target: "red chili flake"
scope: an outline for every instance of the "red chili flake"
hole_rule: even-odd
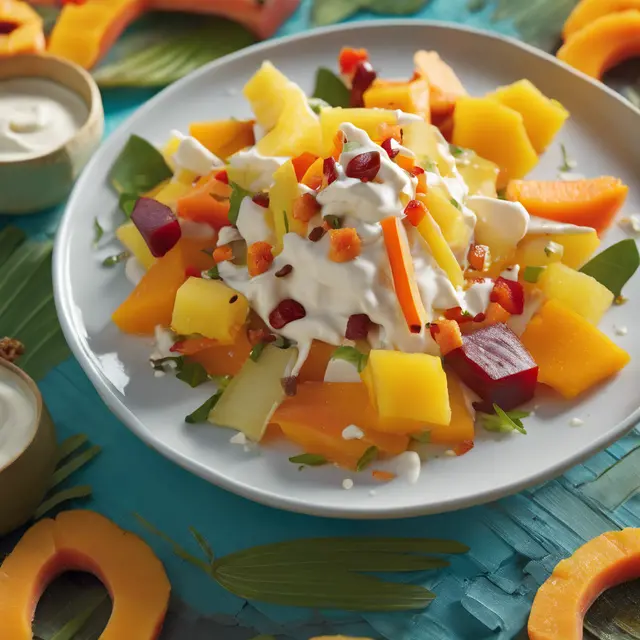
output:
[[[215,179],[224,183],[225,184],[229,184],[229,179],[228,174],[226,170],[221,170],[214,175]]]
[[[368,182],[373,180],[378,174],[380,167],[380,154],[376,151],[371,152],[367,152],[357,155],[350,160],[345,170],[345,174],[349,177],[359,179],[363,182]]]
[[[460,324],[473,321],[474,317],[468,312],[463,312],[461,307],[458,306],[445,310],[444,317],[449,320],[454,320]]]
[[[376,80],[377,75],[372,66],[368,61],[362,61],[357,64],[352,80],[352,86],[350,98],[350,107],[364,107],[364,102],[363,97],[364,93],[372,84]]]
[[[269,208],[270,203],[270,199],[268,193],[259,193],[252,197],[252,201],[256,204],[264,208]]]
[[[293,266],[290,264],[286,264],[274,274],[276,278],[281,278],[286,276],[290,274],[293,270]]]
[[[401,150],[397,148],[393,148],[392,143],[393,138],[388,138],[382,142],[381,147],[385,150],[389,157],[391,159],[395,158]]]
[[[313,242],[318,242],[326,234],[327,230],[322,226],[318,226],[313,229],[308,235],[308,239]]]
[[[290,376],[281,378],[281,384],[286,396],[291,397],[295,396],[297,392],[297,377],[293,376]]]
[[[194,266],[188,266],[185,270],[185,275],[187,278],[192,277],[200,278],[202,276],[201,271],[201,270]]]
[[[338,179],[338,173],[335,159],[333,157],[329,157],[324,159],[323,164],[323,174],[326,181],[327,185],[329,185]]]
[[[306,316],[306,312],[302,304],[292,299],[283,299],[269,315],[269,322],[272,327],[277,330],[281,329],[291,322],[304,318]]]
[[[345,337],[350,340],[363,340],[367,339],[368,334],[371,328],[372,322],[367,314],[354,314],[349,317],[346,328]]]
[[[467,453],[474,448],[474,440],[465,440],[453,446],[453,450],[458,457]]]

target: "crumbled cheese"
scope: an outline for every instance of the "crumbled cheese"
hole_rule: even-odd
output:
[[[624,217],[620,220],[620,225],[627,229],[635,234],[640,234],[640,215],[634,215],[636,214]]]
[[[159,378],[164,376],[165,374],[165,372],[163,370],[159,369],[155,369],[154,372],[154,377]]]
[[[406,451],[395,457],[394,462],[395,470],[398,477],[410,484],[416,484],[420,476],[421,468],[421,460],[419,455],[414,451]]]
[[[222,246],[230,243],[235,241],[242,240],[242,236],[236,227],[232,226],[226,226],[219,229],[218,235],[217,246]]]
[[[344,490],[349,490],[353,488],[354,484],[353,480],[349,478],[343,479],[342,486]]]
[[[238,432],[230,438],[229,442],[232,444],[245,445],[247,444],[246,435],[242,432]]]
[[[342,432],[342,438],[345,440],[358,440],[364,438],[364,432],[357,426],[352,424],[346,427]]]
[[[136,287],[146,272],[135,256],[130,256],[125,263],[125,275],[128,281]]]
[[[574,426],[575,427],[584,425],[584,420],[581,419],[577,417],[573,417],[569,422],[570,426]]]
[[[614,331],[616,335],[620,336],[624,336],[628,334],[628,328],[625,326],[614,326]]]
[[[456,455],[455,451],[451,449],[448,449],[444,451],[444,455],[450,457],[455,457]]]

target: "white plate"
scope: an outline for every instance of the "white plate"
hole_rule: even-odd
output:
[[[97,254],[92,247],[94,215],[111,228],[122,222],[114,193],[108,185],[107,173],[130,134],[136,133],[161,146],[174,128],[187,131],[190,121],[251,115],[240,89],[265,58],[310,92],[318,65],[335,68],[337,53],[345,43],[370,49],[375,67],[384,77],[410,76],[414,50],[424,48],[435,49],[452,65],[471,94],[481,94],[526,76],[546,94],[558,99],[573,113],[560,138],[579,163],[578,171],[589,176],[608,174],[622,178],[631,188],[625,212],[640,212],[640,193],[636,185],[636,170],[640,166],[639,113],[608,89],[576,73],[549,56],[510,39],[459,27],[415,21],[393,21],[341,26],[259,45],[206,66],[160,93],[114,133],[93,158],[75,187],[57,236],[54,271],[56,300],[62,325],[73,352],[109,408],[144,441],[175,462],[206,479],[243,496],[276,507],[318,515],[352,518],[400,517],[445,511],[493,500],[555,476],[621,437],[640,417],[640,332],[636,321],[640,314],[640,275],[626,287],[630,302],[609,311],[600,327],[634,356],[631,363],[621,375],[574,403],[540,397],[535,415],[526,420],[528,435],[491,436],[480,429],[475,449],[460,458],[440,458],[425,464],[418,484],[410,486],[398,480],[383,486],[374,483],[369,473],[351,474],[332,467],[299,470],[286,459],[295,450],[285,444],[251,453],[228,442],[232,432],[206,425],[188,426],[182,420],[212,392],[204,387],[193,390],[171,376],[155,379],[149,365],[150,341],[121,334],[110,321],[111,314],[132,289],[121,268],[102,269],[99,259],[117,250],[116,242]],[[554,179],[561,160],[558,143],[553,145],[532,175]],[[616,225],[606,236],[605,246],[626,237]],[[356,485],[349,492],[341,489],[342,478],[352,476]],[[616,337],[613,326],[629,326],[629,335]],[[574,416],[585,421],[579,428],[568,424]]]

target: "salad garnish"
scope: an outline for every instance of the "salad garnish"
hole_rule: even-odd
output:
[[[321,466],[327,464],[329,462],[324,456],[320,455],[307,453],[294,456],[289,458],[289,462],[300,465],[299,470],[307,466]]]
[[[122,262],[126,261],[130,257],[130,253],[127,251],[122,251],[122,252],[107,257],[102,261],[102,265],[106,267],[113,267]]]
[[[373,462],[377,459],[379,451],[376,446],[372,445],[373,446],[368,447],[359,459],[356,465],[356,471],[359,472],[364,470]]]
[[[640,255],[635,239],[629,238],[615,244],[598,254],[583,266],[580,271],[594,278],[608,289],[617,297],[621,296],[622,288],[635,273],[640,265]]]

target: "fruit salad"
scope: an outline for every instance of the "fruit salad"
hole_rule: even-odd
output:
[[[638,267],[638,249],[631,238],[598,253],[601,238],[624,202],[628,188],[614,176],[580,177],[566,152],[561,174],[549,182],[525,179],[570,116],[564,107],[525,79],[483,96],[470,96],[453,70],[433,51],[416,52],[410,79],[382,79],[365,49],[343,48],[338,57],[338,73],[320,68],[312,98],[267,61],[242,89],[254,118],[193,122],[186,133],[172,132],[162,151],[132,135],[109,174],[127,220],[115,232],[125,250],[104,262],[110,267],[122,261],[135,288],[112,316],[121,331],[157,339],[149,375],[173,375],[190,386],[211,385],[211,397],[185,418],[235,430],[230,441],[243,444],[285,437],[300,449],[290,461],[306,467],[332,463],[388,481],[401,471],[414,482],[420,469],[419,451],[440,446],[450,456],[470,453],[479,429],[526,436],[526,408],[543,384],[568,400],[585,393],[623,369],[630,356],[596,327],[611,305],[625,301],[620,290]]]

